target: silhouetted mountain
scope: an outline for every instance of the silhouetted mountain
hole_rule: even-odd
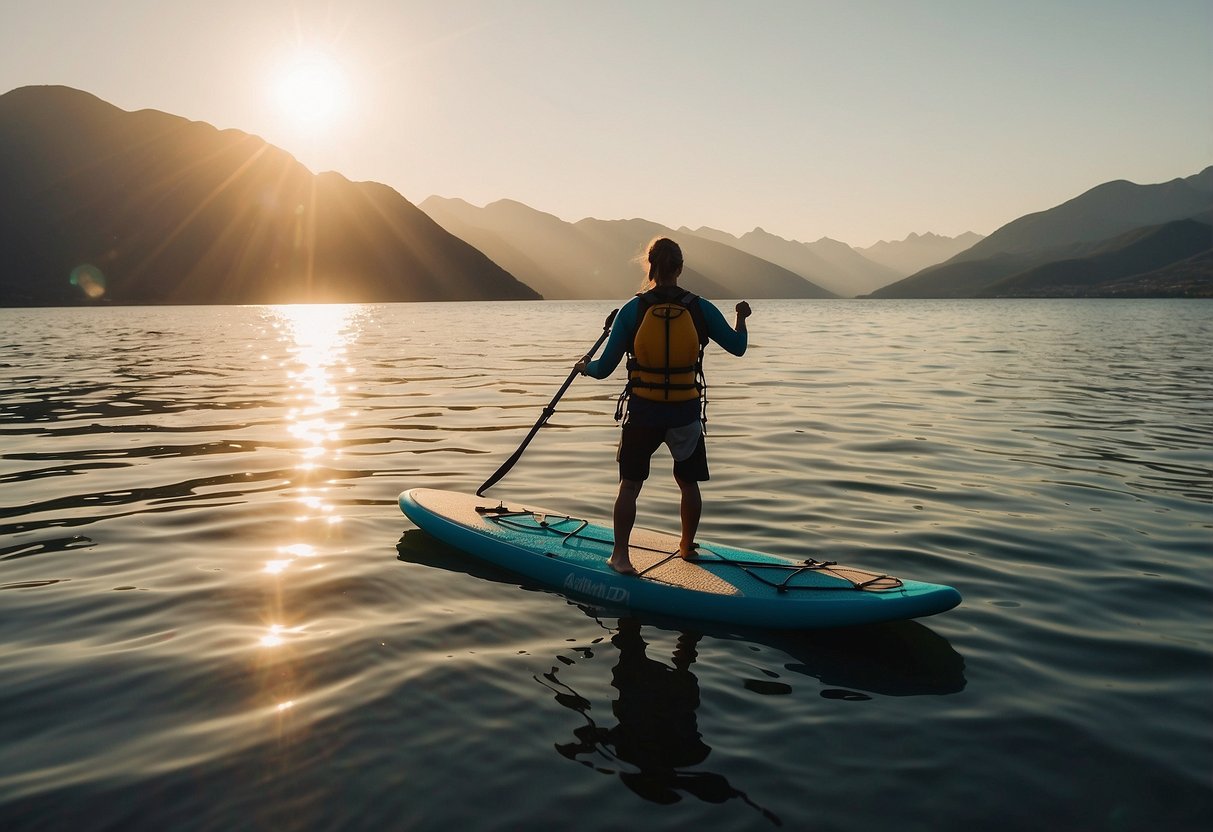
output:
[[[872,293],[872,297],[973,297],[982,294],[999,281],[1056,261],[1079,259],[1093,255],[1119,235],[1139,229],[1198,216],[1213,209],[1213,166],[1196,175],[1157,185],[1137,185],[1122,181],[1103,184],[1064,204],[1013,221],[945,263],[928,268]]]
[[[606,221],[588,218],[572,224],[577,233],[593,247],[593,258],[587,264],[591,271],[611,281],[608,289],[615,292],[608,297],[616,297],[640,290],[647,267],[644,260],[645,246],[653,239],[660,236],[674,237],[679,242],[684,254],[685,268],[678,282],[689,290],[710,298],[724,298],[743,297],[731,281],[718,282],[721,263],[710,261],[711,253],[704,252],[659,224],[640,219]],[[781,296],[776,294],[751,295],[757,297]],[[793,286],[793,291],[801,291],[800,286]]]
[[[1051,262],[998,281],[981,292],[985,297],[1065,297],[1125,294],[1126,288],[1109,289],[1131,278],[1139,290],[1149,285],[1163,282],[1163,277],[1150,274],[1178,263],[1187,263],[1183,273],[1182,289],[1185,294],[1208,295],[1213,288],[1213,272],[1200,273],[1199,264],[1208,260],[1190,260],[1213,251],[1213,224],[1188,219],[1131,231],[1101,245],[1098,250],[1085,257]]]
[[[903,277],[948,260],[979,242],[983,237],[973,232],[966,232],[956,237],[947,237],[928,232],[923,234],[912,233],[901,241],[880,241],[866,248],[856,248],[858,252],[868,259],[891,269]]]
[[[1213,208],[1213,165],[1198,174],[1154,185],[1140,185],[1122,180],[1105,183],[1053,208],[1024,216],[1006,224],[952,260],[976,260],[1002,254],[1030,254],[1049,251],[1076,244],[1108,240],[1124,232],[1191,217]]]
[[[845,295],[849,297],[865,294],[898,279],[903,275],[869,259],[849,245],[827,237],[823,237],[815,242],[803,244],[810,252],[828,264],[831,269],[831,279],[826,285],[831,288],[836,284],[846,287]]]
[[[501,200],[480,208],[461,200],[430,196],[418,206],[446,230],[471,244],[549,299],[592,299],[618,297],[624,272],[632,280],[638,280],[636,270],[616,256],[616,252],[604,250],[570,224],[556,217],[512,200]]]
[[[680,233],[690,233],[702,238],[728,245],[780,266],[841,297],[854,297],[894,281],[903,276],[868,260],[846,244],[825,237],[813,244],[785,239],[756,228],[738,238],[717,229],[702,227],[696,230],[680,229]]]
[[[89,94],[64,87],[24,87],[0,96],[0,304],[71,304],[95,295],[117,303],[246,303],[312,301],[384,301],[535,298],[539,297],[476,249],[448,233],[391,188],[374,183],[352,183],[336,173],[312,174],[287,153],[256,137],[152,110],[125,112]]]
[[[680,283],[689,289],[711,298],[797,298],[832,297],[827,291],[787,269],[727,245],[673,230],[642,219],[608,221],[588,218],[572,224],[508,199],[477,208],[461,200],[430,197],[419,205],[451,233],[470,241],[549,299],[618,298],[637,291],[645,274],[640,261],[646,244],[656,236],[668,236],[680,242],[687,266]]]

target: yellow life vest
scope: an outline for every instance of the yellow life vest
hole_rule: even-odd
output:
[[[687,291],[674,299],[656,289],[640,295],[639,322],[635,332],[628,362],[628,393],[643,399],[667,402],[680,402],[699,398],[702,390],[702,365],[703,347],[707,344],[706,325],[696,305],[697,296]]]

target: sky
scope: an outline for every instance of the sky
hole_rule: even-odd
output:
[[[1023,0],[1014,3],[983,0],[790,0],[622,0],[591,2],[572,0],[105,0],[0,0],[0,93],[25,85],[60,84],[85,90],[126,110],[152,108],[258,135],[290,152],[311,169],[386,183],[417,204],[430,195],[462,198],[476,205],[511,198],[569,221],[641,217],[675,228],[708,226],[739,235],[756,227],[786,238],[811,241],[827,236],[860,247],[917,233],[989,233],[1023,214],[1047,209],[1103,182],[1120,179],[1146,184],[1192,175],[1213,163],[1213,4],[1205,0]]]

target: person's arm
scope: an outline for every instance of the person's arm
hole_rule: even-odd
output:
[[[736,324],[731,327],[717,307],[705,299],[701,299],[700,303],[708,329],[709,337],[727,351],[736,356],[742,356],[748,347],[748,334],[745,320],[752,314],[748,302],[742,301],[736,305]]]
[[[624,356],[631,333],[635,330],[637,299],[635,297],[621,308],[614,321],[610,335],[600,358],[587,362],[583,360],[577,363],[576,368],[582,373],[597,379],[604,379],[610,376]]]

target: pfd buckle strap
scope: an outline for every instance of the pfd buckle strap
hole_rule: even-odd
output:
[[[656,389],[662,390],[666,389],[673,390],[697,390],[701,389],[699,384],[695,383],[681,383],[649,382],[641,380],[635,380],[630,384],[633,388]]]
[[[627,385],[618,397],[615,411],[614,420],[618,422],[623,420],[626,414],[626,406],[631,387]]]
[[[671,375],[694,372],[702,372],[701,362],[691,365],[665,367],[667,366],[652,367],[641,364],[633,359],[627,362],[626,369],[643,372],[663,374],[667,373]]]

